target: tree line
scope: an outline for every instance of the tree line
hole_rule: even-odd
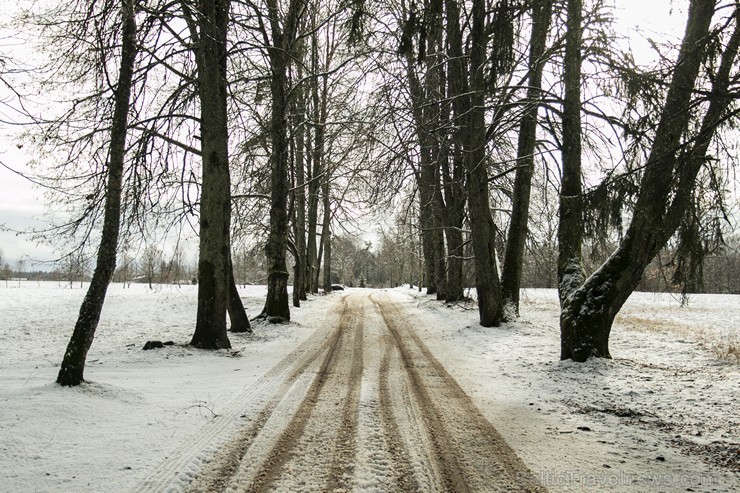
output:
[[[333,239],[335,261],[331,276],[332,283],[350,287],[389,288],[407,285],[413,289],[422,289],[424,273],[422,257],[413,237],[407,238],[382,232],[378,247],[352,236],[338,236]],[[701,263],[699,274],[690,285],[680,283],[676,275],[675,252],[667,248],[658,255],[647,268],[636,290],[647,292],[667,292],[686,295],[688,301],[691,294],[740,294],[740,242],[733,236],[726,239],[722,247],[711,252]],[[112,281],[128,287],[131,283],[193,285],[197,284],[197,262],[190,258],[183,258],[176,253],[170,254],[150,245],[140,254],[125,252],[119,256]],[[20,280],[56,282],[74,287],[90,281],[91,267],[84,257],[68,258],[56,263],[53,269],[38,270],[38,266],[29,269],[25,261],[11,263],[5,260],[0,250],[0,281],[5,281],[5,286],[16,286]],[[556,262],[557,258],[557,246],[552,242],[533,243],[527,249],[522,268],[521,288],[557,288]],[[266,266],[261,245],[235,250],[233,267],[236,284],[241,286],[260,285],[266,282]],[[604,261],[609,254],[595,247],[583,257],[587,271]],[[474,274],[470,260],[466,260],[464,270],[464,285],[474,287]]]
[[[723,243],[729,220],[738,108],[740,5],[730,0],[687,0],[681,3],[686,32],[677,44],[654,42],[658,62],[639,66],[610,21],[613,6],[602,0],[422,0],[417,2],[276,0],[151,1],[127,0],[96,2],[77,0],[22,14],[19,23],[43,41],[45,61],[33,73],[37,92],[56,99],[43,115],[26,113],[35,122],[26,139],[48,163],[39,172],[63,215],[53,235],[68,239],[73,250],[96,244],[97,256],[91,282],[57,379],[63,385],[78,385],[119,251],[157,228],[175,232],[190,228],[198,232],[198,311],[191,345],[207,349],[229,348],[227,313],[232,331],[252,330],[235,286],[236,250],[244,245],[264,244],[267,295],[261,317],[276,322],[290,320],[290,306],[298,307],[310,292],[331,291],[332,273],[349,276],[342,237],[371,213],[386,218],[375,274],[391,266],[396,283],[414,281],[447,303],[463,299],[465,287],[474,282],[481,325],[493,327],[519,314],[519,293],[527,268],[557,284],[561,307],[561,358],[578,361],[610,355],[608,343],[612,322],[631,292],[641,287],[658,256],[671,254],[672,283],[692,292]]]

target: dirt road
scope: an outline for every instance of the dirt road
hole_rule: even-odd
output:
[[[406,492],[456,492],[545,491],[444,368],[427,350],[400,306],[381,293],[345,295],[326,329],[316,333],[263,377],[257,385],[236,398],[235,403],[219,420],[183,445],[177,453],[155,471],[136,491],[247,492],[288,491],[340,492],[345,491]],[[219,443],[218,438],[235,419],[244,423]],[[201,457],[198,467],[192,467],[194,457]]]

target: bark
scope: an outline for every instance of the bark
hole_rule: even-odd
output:
[[[504,303],[512,307],[516,315],[519,315],[520,290],[525,244],[528,232],[528,224],[532,177],[534,169],[534,157],[536,146],[536,134],[539,110],[542,97],[542,75],[546,60],[544,58],[547,37],[552,15],[552,0],[535,0],[532,7],[532,31],[530,41],[529,72],[526,102],[527,107],[522,116],[519,133],[517,152],[517,167],[513,192],[512,212],[507,238],[501,284]]]
[[[308,175],[307,234],[306,260],[305,263],[305,282],[307,291],[313,294],[317,293],[317,284],[316,279],[318,268],[318,262],[317,243],[316,238],[317,234],[319,193],[319,184],[318,180],[314,178],[320,174],[317,161],[312,157],[308,169],[312,171]],[[309,156],[313,156],[313,152],[308,152]],[[308,138],[307,143],[311,141]]]
[[[82,304],[74,330],[66,349],[56,382],[64,386],[76,386],[84,382],[84,371],[87,354],[92,344],[103,306],[108,286],[115,270],[120,223],[122,180],[125,157],[125,148],[130,98],[136,53],[136,28],[134,9],[135,0],[123,0],[121,4],[122,26],[122,43],[118,85],[115,91],[114,113],[111,128],[107,184],[102,234],[95,267],[90,285]]]
[[[312,172],[308,186],[309,193],[307,267],[307,281],[310,285],[310,292],[318,293],[321,260],[324,248],[317,247],[316,239],[317,233],[320,191],[325,172],[324,167],[324,140],[327,105],[327,76],[320,76],[318,45],[318,37],[315,33],[312,37],[312,70],[314,75],[311,79],[311,96],[313,107],[312,127],[314,140],[311,150]],[[316,29],[314,18],[314,32]]]
[[[239,333],[252,333],[250,322],[237,288],[233,271],[233,266],[230,260],[229,292],[228,313],[231,322],[230,329],[232,332]]]
[[[424,284],[427,289],[427,295],[436,294],[437,290],[437,284],[435,272],[435,250],[431,209],[431,198],[424,178],[418,179],[419,187],[419,203],[420,211],[419,220],[421,231],[421,239],[423,255],[424,275]],[[429,166],[426,158],[422,158],[420,165],[421,170]]]
[[[306,107],[304,89],[303,84],[296,89],[295,122],[295,186],[294,190],[295,198],[295,234],[297,254],[294,281],[294,289],[297,293],[298,305],[293,306],[299,306],[301,300],[307,300],[306,287],[306,278],[307,271],[305,267],[307,254],[306,237],[306,188],[305,181],[306,177],[305,168],[305,117]],[[302,71],[298,68],[298,78],[302,80]]]
[[[230,2],[226,0],[217,0],[213,2],[198,2],[195,20],[199,29],[192,32],[196,47],[196,61],[198,69],[198,88],[201,110],[201,146],[203,166],[199,230],[198,301],[196,327],[190,345],[205,349],[221,349],[230,347],[227,331],[226,317],[230,293],[230,278],[233,274],[230,265],[230,222],[231,218],[230,181],[228,148],[227,89],[227,47],[226,42]]]
[[[320,272],[321,274],[321,264],[323,256],[324,245],[324,241],[325,237],[323,233],[323,227],[322,229],[322,234],[319,241],[318,251],[316,265],[316,273],[314,282],[317,286],[321,285]]]
[[[581,99],[580,95],[581,71],[582,0],[567,0],[567,26],[565,44],[564,77],[564,87],[565,93],[563,107],[562,136],[562,171],[560,197],[558,235],[558,279],[559,297],[561,305],[570,294],[582,284],[585,276],[582,261],[583,215],[583,206],[581,172]]]
[[[646,267],[673,234],[684,211],[705,153],[721,116],[725,112],[729,99],[718,95],[727,93],[722,88],[723,73],[728,73],[735,62],[738,38],[737,27],[730,43],[724,51],[721,66],[713,85],[713,98],[692,148],[682,145],[682,139],[689,127],[692,93],[700,70],[714,9],[714,2],[696,0],[691,2],[685,34],[653,143],[641,181],[640,188],[633,216],[624,238],[612,256],[578,288],[564,300],[561,313],[561,359],[572,359],[580,362],[592,357],[610,357],[608,341],[614,318],[638,284]]]
[[[438,289],[437,266],[438,261],[437,256],[438,249],[436,242],[437,238],[436,233],[435,217],[433,213],[433,180],[429,175],[432,170],[431,156],[427,153],[420,159],[420,171],[418,181],[419,192],[420,222],[422,247],[424,254],[424,264],[427,293],[428,295],[437,294]]]
[[[440,163],[441,147],[439,141],[439,136],[435,134],[440,126],[440,101],[442,97],[439,91],[441,62],[438,55],[426,57],[427,71],[423,85],[415,71],[415,60],[409,53],[406,58],[406,65],[410,91],[413,103],[413,113],[416,132],[420,148],[419,167],[416,177],[419,194],[420,222],[426,281],[427,294],[436,294],[439,299],[444,299],[445,287],[446,269],[442,212],[444,208],[440,185]],[[441,48],[433,39],[429,41],[428,52],[439,52]],[[435,27],[430,38],[436,39],[441,35]]]
[[[297,308],[300,307],[301,297],[300,293],[302,282],[303,268],[300,257],[296,257],[295,262],[293,268],[293,272],[294,278],[292,299],[293,301],[293,306]],[[296,283],[296,280],[300,280],[301,284]]]
[[[449,186],[452,190],[448,196],[445,236],[447,244],[447,279],[445,292],[446,296],[446,302],[451,303],[464,299],[464,278],[463,274],[464,242],[462,229],[463,225],[465,205],[464,180],[459,174],[465,170],[462,156],[454,156],[454,175]]]
[[[434,192],[432,209],[433,223],[433,235],[434,257],[435,262],[434,267],[437,287],[436,300],[445,300],[447,296],[447,256],[445,248],[444,223],[444,214],[445,206],[442,195],[439,169],[440,163],[438,158],[435,167]]]
[[[427,294],[436,294],[438,298],[444,297],[446,272],[442,213],[443,203],[441,195],[439,170],[441,153],[440,138],[440,122],[442,93],[440,89],[443,76],[442,43],[442,0],[430,0],[425,3],[423,23],[425,36],[420,36],[419,57],[425,65],[423,81],[417,72],[417,58],[410,47],[404,50],[408,87],[412,102],[412,112],[416,137],[419,147],[419,163],[415,174],[419,197],[419,213],[424,266]]]
[[[331,232],[330,225],[331,217],[330,204],[331,206],[329,191],[330,189],[328,177],[328,170],[325,170],[326,176],[322,186],[323,200],[323,225],[322,230],[323,260],[323,285],[325,293],[332,293],[331,272]]]
[[[289,151],[287,132],[287,114],[289,106],[287,69],[290,63],[298,25],[303,10],[303,0],[291,0],[283,25],[279,23],[280,10],[276,0],[268,0],[268,6],[273,45],[269,50],[271,74],[270,86],[272,99],[272,116],[270,126],[270,134],[272,147],[270,155],[271,171],[271,201],[269,234],[266,246],[266,255],[268,263],[268,292],[263,314],[270,318],[290,321],[289,298],[287,288],[289,275],[286,263],[286,255],[288,235],[288,218],[287,203],[290,190],[288,177]]]
[[[292,305],[297,308],[300,307],[300,290],[297,285],[301,280],[301,261],[296,246],[298,233],[297,224],[296,197],[297,192],[296,181],[295,135],[294,134],[295,126],[293,121],[289,120],[289,128],[292,129],[288,139],[289,143],[290,192],[290,200],[288,210],[288,214],[289,222],[293,229],[293,242],[289,237],[287,241],[287,246],[293,258],[293,278]],[[295,107],[291,102],[290,106],[294,116]]]
[[[466,154],[467,190],[473,252],[475,259],[475,272],[480,324],[487,327],[500,325],[503,317],[503,307],[496,259],[495,240],[495,228],[490,209],[488,194],[488,172],[486,162],[486,134],[484,100],[484,78],[487,38],[485,30],[485,0],[473,0],[470,60],[470,95],[467,100],[469,104]]]
[[[445,0],[447,38],[449,57],[447,76],[448,86],[448,100],[452,101],[451,109],[453,117],[452,124],[453,132],[448,159],[451,160],[452,167],[442,166],[446,201],[445,237],[447,242],[447,271],[446,302],[455,302],[464,298],[463,260],[464,255],[463,248],[464,244],[462,230],[465,212],[465,162],[463,157],[464,125],[459,125],[465,118],[462,95],[467,92],[467,73],[464,61],[462,33],[460,28],[459,7],[456,0]]]
[[[318,184],[314,177],[319,172],[317,164],[313,158],[312,135],[309,131],[309,127],[307,124],[305,136],[306,154],[307,164],[306,169],[307,189],[308,195],[307,199],[306,228],[307,235],[306,240],[306,250],[304,264],[304,281],[306,292],[316,294],[316,286],[314,282],[314,272],[316,268],[317,252],[317,244],[316,240],[318,216]],[[313,85],[316,82],[312,80],[309,83]]]
[[[427,289],[427,294],[435,294],[437,290],[436,274],[435,267],[436,261],[435,256],[434,217],[432,212],[434,192],[433,149],[432,137],[428,129],[431,123],[425,121],[425,114],[424,107],[429,103],[425,96],[424,88],[415,70],[415,59],[410,52],[406,57],[406,69],[412,103],[412,110],[416,134],[420,149],[419,164],[415,174],[419,195],[419,225],[421,232],[425,282]]]
[[[444,212],[445,206],[441,188],[441,162],[446,155],[442,148],[442,101],[444,97],[443,87],[445,79],[444,70],[442,16],[443,0],[430,0],[425,11],[427,31],[425,94],[426,103],[423,109],[424,126],[427,133],[430,156],[427,169],[421,171],[426,172],[425,183],[429,190],[429,208],[433,256],[432,260],[436,287],[436,296],[438,300],[444,300],[446,296],[446,278],[447,272],[444,233]]]

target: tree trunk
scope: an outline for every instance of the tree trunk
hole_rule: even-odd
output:
[[[731,42],[723,54],[719,75],[714,80],[712,99],[700,131],[694,141],[693,150],[680,143],[689,127],[693,91],[703,59],[715,2],[693,0],[690,6],[686,30],[664,107],[643,175],[633,217],[623,240],[607,261],[581,285],[562,301],[561,322],[561,358],[582,362],[592,357],[610,357],[608,342],[612,324],[615,316],[638,284],[646,267],[675,231],[693,186],[709,142],[728,103],[728,98],[717,95],[727,93],[722,88],[723,73],[728,73],[734,62],[737,52],[738,31],[737,26]]]
[[[440,89],[443,76],[442,40],[441,17],[443,4],[441,0],[431,0],[425,3],[423,22],[426,34],[419,49],[425,65],[424,78],[422,82],[417,72],[417,58],[410,48],[404,52],[409,92],[412,100],[412,112],[416,136],[419,147],[419,164],[415,174],[419,194],[420,224],[424,259],[427,294],[436,294],[438,298],[444,297],[444,288],[446,273],[442,211],[443,200],[441,196],[439,167],[440,167],[441,148],[439,139],[442,95]]]
[[[288,228],[287,201],[289,192],[288,171],[286,105],[287,107],[287,80],[286,71],[289,60],[281,51],[271,50],[272,79],[271,83],[272,101],[272,116],[270,131],[272,145],[271,156],[271,202],[269,236],[266,245],[266,255],[268,263],[268,291],[264,311],[264,315],[290,321],[290,312],[287,286],[289,275],[287,269],[286,256]],[[275,43],[282,48],[282,43]]]
[[[452,100],[452,112],[455,124],[448,159],[452,161],[451,173],[447,166],[442,166],[446,203],[445,235],[447,242],[447,273],[446,302],[455,302],[464,298],[464,282],[463,271],[464,245],[462,229],[465,215],[465,161],[463,156],[464,128],[457,122],[465,120],[465,109],[462,104],[463,98],[460,96],[467,92],[467,73],[464,60],[462,33],[460,28],[459,7],[455,0],[445,0],[445,6],[447,13],[447,40],[450,59],[448,63],[448,100]]]
[[[433,235],[435,254],[435,277],[437,285],[436,299],[442,301],[446,300],[447,294],[447,256],[445,248],[444,223],[443,212],[445,209],[438,180],[435,186],[436,190],[435,195],[435,200],[436,204],[433,207],[434,225]]]
[[[271,201],[269,234],[266,246],[266,255],[268,263],[268,292],[263,314],[272,319],[290,321],[289,298],[287,288],[289,274],[287,270],[286,257],[288,234],[288,220],[287,203],[289,192],[288,167],[289,163],[287,129],[287,111],[289,107],[287,70],[290,63],[300,15],[303,13],[302,0],[291,0],[282,28],[279,22],[279,7],[276,0],[268,0],[268,6],[273,42],[273,46],[269,51],[271,75],[272,116],[270,126],[270,132],[272,148],[270,156],[271,168]]]
[[[268,263],[268,292],[263,314],[269,317],[275,317],[288,321],[290,317],[289,300],[287,289],[287,283],[289,276],[287,269],[286,256],[288,228],[287,201],[289,192],[288,173],[288,161],[286,109],[287,103],[287,77],[286,73],[288,61],[286,55],[276,50],[271,50],[271,57],[272,78],[271,83],[272,105],[272,116],[270,130],[272,148],[270,157],[271,167],[271,200],[269,236],[266,245],[266,255]],[[275,44],[282,48],[282,43]],[[273,36],[278,37],[274,32]]]
[[[332,293],[331,270],[331,230],[330,226],[331,222],[330,197],[330,186],[328,178],[329,174],[327,167],[325,165],[325,171],[326,175],[322,186],[323,198],[323,225],[322,229],[323,261],[324,276],[323,277],[323,285],[325,294]]]
[[[318,223],[319,199],[321,186],[326,176],[321,176],[326,173],[323,153],[324,149],[324,139],[327,102],[327,76],[320,76],[319,55],[318,50],[319,46],[316,22],[316,18],[312,19],[314,33],[312,37],[311,54],[311,64],[313,75],[311,79],[311,99],[313,107],[312,125],[314,141],[311,149],[312,165],[312,175],[309,182],[309,200],[307,264],[306,268],[307,274],[307,281],[310,285],[310,292],[318,293],[321,261],[323,250],[316,242]]]
[[[295,234],[297,254],[296,262],[297,268],[294,275],[294,290],[297,294],[298,305],[294,301],[294,306],[298,306],[301,300],[307,300],[306,287],[306,275],[307,271],[305,267],[307,254],[306,237],[306,204],[305,141],[305,116],[306,108],[304,87],[302,83],[296,90],[295,123],[294,137],[295,143],[295,214]],[[298,78],[302,80],[302,71],[298,67]]]
[[[200,238],[198,272],[198,302],[196,328],[191,341],[192,346],[205,349],[231,348],[227,333],[226,316],[228,307],[231,270],[230,265],[230,221],[231,217],[230,180],[228,149],[227,86],[227,52],[226,39],[228,26],[230,2],[226,0],[217,0],[213,2],[199,2],[195,20],[199,28],[196,38],[196,62],[198,66],[198,85],[201,109],[201,146],[203,166],[199,234]]]
[[[294,133],[295,127],[293,120],[289,120],[288,126],[291,130],[291,134],[288,139],[289,145],[289,149],[290,201],[288,209],[288,214],[289,222],[293,229],[293,243],[288,237],[287,246],[293,258],[293,276],[292,305],[297,308],[300,307],[300,291],[298,284],[301,280],[300,268],[301,262],[296,246],[298,234],[297,222],[296,199],[297,190],[296,183],[296,172],[295,139]],[[293,113],[295,108],[291,102],[290,106]]]
[[[455,201],[448,205],[448,210],[447,226],[445,234],[448,255],[447,264],[447,275],[446,296],[445,301],[449,303],[453,303],[464,299],[463,256],[463,247],[464,243],[462,230],[464,211],[464,206],[465,196],[461,192],[458,203],[457,196]]]
[[[561,305],[568,296],[583,283],[585,277],[582,260],[583,216],[583,205],[581,175],[581,100],[580,96],[581,66],[582,0],[567,0],[567,27],[565,43],[564,78],[564,95],[562,130],[562,174],[560,196],[558,235],[558,277],[559,297]]]
[[[484,100],[484,78],[487,38],[485,30],[485,21],[486,13],[484,0],[473,0],[470,61],[470,90],[468,115],[469,120],[466,154],[467,188],[472,244],[475,260],[476,289],[478,298],[480,324],[487,327],[500,325],[503,317],[503,307],[496,259],[495,242],[495,228],[490,209],[488,194],[488,173],[486,161],[486,134]]]
[[[424,82],[424,97],[426,103],[423,108],[423,121],[430,151],[429,167],[426,171],[425,184],[429,189],[429,206],[434,276],[437,300],[444,300],[446,296],[446,281],[447,271],[444,232],[444,217],[443,212],[445,208],[441,187],[441,160],[447,156],[442,147],[442,109],[445,78],[444,69],[442,17],[443,9],[443,0],[429,0],[425,12],[425,23],[427,27],[426,74]]]
[[[95,267],[89,288],[83,301],[74,330],[66,349],[56,382],[64,386],[76,386],[84,382],[84,370],[87,354],[92,344],[109,285],[115,269],[120,223],[121,198],[130,96],[137,48],[134,0],[122,0],[121,4],[122,30],[121,64],[119,70],[118,86],[115,91],[114,112],[111,128],[107,186],[102,234]]]
[[[436,262],[436,254],[434,217],[432,211],[433,194],[432,192],[433,184],[429,176],[432,171],[431,154],[430,149],[422,147],[417,181],[419,192],[419,205],[420,209],[419,213],[424,266],[427,291],[428,295],[437,293]]]
[[[425,96],[424,88],[415,70],[416,60],[412,53],[407,53],[406,58],[406,69],[410,95],[412,100],[412,110],[416,134],[419,145],[419,161],[418,168],[415,173],[419,199],[419,220],[427,294],[435,294],[437,290],[436,273],[435,267],[436,261],[435,255],[436,251],[435,243],[433,206],[434,198],[434,187],[433,178],[434,174],[433,151],[434,147],[429,129],[432,123],[425,120],[430,110],[423,110],[429,102]]]
[[[238,290],[235,280],[232,261],[230,259],[229,264],[230,269],[229,284],[229,293],[228,314],[231,322],[230,331],[237,333],[252,333],[250,322],[240,296]]]
[[[309,131],[310,126],[307,124],[305,133],[306,157],[307,161],[306,174],[308,195],[307,202],[306,227],[307,236],[306,239],[306,251],[304,263],[304,278],[305,288],[308,293],[315,294],[317,289],[314,280],[314,273],[316,268],[317,258],[317,241],[316,241],[318,217],[318,184],[314,177],[320,172],[314,159],[311,134]],[[311,80],[312,85],[315,82]]]
[[[535,0],[532,7],[532,29],[530,43],[529,66],[529,76],[526,102],[527,108],[522,117],[519,133],[517,155],[517,167],[513,192],[512,211],[505,252],[501,284],[504,303],[512,307],[515,314],[519,316],[520,288],[525,245],[528,231],[529,206],[536,145],[536,134],[539,108],[542,97],[542,75],[545,62],[544,56],[547,36],[552,15],[552,0]]]
[[[449,303],[461,301],[464,297],[463,261],[464,255],[463,251],[464,243],[462,229],[465,215],[464,168],[464,160],[460,149],[455,146],[452,158],[452,173],[444,167],[443,174],[443,179],[445,186],[446,203],[444,220],[445,228],[445,236],[447,247],[447,257],[446,266],[447,272],[445,286],[445,301]]]
[[[318,293],[318,288],[322,283],[321,276],[321,272],[322,264],[321,263],[323,258],[324,240],[325,238],[323,234],[322,234],[319,239],[318,251],[317,255],[314,284],[317,286],[317,291]],[[323,233],[323,227],[322,230]]]
[[[313,294],[317,293],[317,284],[316,279],[318,268],[317,238],[319,182],[315,177],[320,174],[320,170],[314,157],[312,157],[310,165],[308,169],[312,171],[308,175],[308,200],[307,223],[307,241],[305,267],[305,282],[307,291]],[[308,152],[309,156],[313,156],[313,152]],[[309,138],[306,143],[310,142]]]

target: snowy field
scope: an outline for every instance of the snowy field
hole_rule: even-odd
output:
[[[613,360],[576,364],[559,361],[557,297],[554,291],[532,289],[523,294],[522,319],[501,328],[487,329],[477,326],[477,311],[471,306],[446,307],[408,288],[389,292],[417,323],[418,334],[549,491],[740,491],[739,451],[740,365],[732,348],[737,348],[740,296],[692,296],[684,309],[671,295],[635,294],[616,322],[611,340]],[[207,352],[186,347],[195,324],[196,286],[112,286],[88,361],[85,386],[66,390],[53,383],[85,290],[55,283],[0,283],[0,448],[1,492],[94,492],[131,490],[196,434],[217,441],[228,432],[263,376],[324,323],[343,293],[311,298],[301,309],[293,309],[291,325],[258,325],[254,335],[231,334],[232,351]],[[260,312],[266,288],[252,287],[240,290],[250,317]],[[175,341],[175,345],[158,350],[141,351],[146,340]]]
[[[596,360],[581,364],[559,361],[558,294],[553,290],[528,290],[522,295],[521,319],[502,328],[488,329],[478,326],[476,309],[447,308],[425,298],[418,299],[423,340],[441,359],[521,457],[551,491],[608,491],[657,492],[692,491],[740,491],[740,362],[726,351],[737,341],[740,318],[740,296],[691,296],[687,307],[681,308],[679,300],[668,294],[634,293],[617,319],[609,342],[613,360]],[[436,322],[449,315],[451,326],[445,327]]]

